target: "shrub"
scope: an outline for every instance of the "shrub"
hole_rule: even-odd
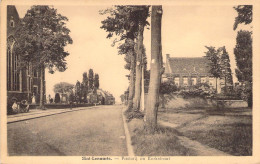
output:
[[[178,94],[179,95],[183,96],[183,98],[197,97],[204,98],[210,98],[214,97],[215,93],[215,90],[211,88],[210,87],[208,84],[202,83],[200,84],[199,84],[192,86],[187,89],[184,89],[186,88],[180,90]]]
[[[55,103],[60,103],[60,95],[61,94],[57,93],[55,95],[55,101],[54,99]]]

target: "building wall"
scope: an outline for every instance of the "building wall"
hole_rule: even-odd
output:
[[[20,65],[22,61],[21,57],[17,54],[15,53],[14,49],[17,44],[16,38],[14,36],[16,30],[19,25],[20,21],[20,19],[18,13],[14,5],[8,5],[7,8],[7,103],[11,103],[12,98],[17,98],[19,102],[20,101],[25,99],[26,100],[30,102],[31,102],[32,97],[33,93],[33,86],[37,87],[36,103],[39,103],[40,97],[40,85],[41,87],[40,71],[38,70],[35,71],[39,73],[37,77],[33,77],[33,72],[32,63],[28,64],[29,65],[25,68],[21,68],[20,70],[19,64]],[[45,84],[44,86],[44,96],[45,94]],[[44,85],[45,83],[45,75],[44,77]]]
[[[167,54],[166,57],[166,62],[165,66],[166,66],[165,72],[163,76],[163,81],[168,80],[176,81],[175,80],[175,78],[179,78],[179,87],[189,87],[192,86],[192,82],[193,78],[195,78],[196,84],[201,83],[203,83],[203,77],[205,82],[205,83],[209,84],[212,88],[216,89],[216,78],[215,78],[209,73],[209,69],[206,62],[202,61],[206,59],[200,58],[170,58],[169,54]],[[217,92],[220,93],[223,86],[221,83],[224,84],[223,79],[218,79],[217,85],[218,89]],[[186,77],[187,85],[185,86],[184,83]],[[176,62],[173,61],[176,59]],[[187,60],[187,63],[184,62]],[[177,66],[179,65],[180,67]]]

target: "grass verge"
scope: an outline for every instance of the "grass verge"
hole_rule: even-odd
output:
[[[243,124],[231,124],[229,125],[224,126],[226,127],[221,127],[216,129],[206,130],[188,131],[184,132],[184,135],[192,139],[200,142],[201,143],[217,149],[235,156],[251,156],[252,154],[252,129],[251,125]]]
[[[173,109],[164,113],[159,113],[159,119],[176,125],[176,129],[180,132],[185,136],[191,139],[199,142],[210,147],[220,150],[231,155],[240,156],[251,156],[252,154],[252,109],[248,108],[226,109],[219,109],[205,108],[201,109],[193,108],[177,110]]]
[[[128,124],[132,142],[132,144],[134,148],[135,155],[140,156],[187,156],[194,155],[193,150],[189,149],[188,149],[182,145],[179,141],[177,137],[177,132],[171,129],[160,127],[158,129],[156,133],[154,134],[147,134],[144,129],[143,119],[132,119]]]

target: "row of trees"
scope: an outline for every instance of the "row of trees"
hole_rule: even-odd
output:
[[[78,98],[80,102],[87,102],[87,96],[90,94],[96,94],[96,90],[99,89],[99,75],[96,73],[94,73],[93,69],[89,69],[89,71],[88,73],[86,72],[83,73],[83,77],[82,82],[77,81],[75,87],[75,97]]]
[[[235,58],[237,67],[235,70],[236,76],[238,80],[242,85],[239,86],[239,94],[241,98],[247,101],[249,107],[252,107],[252,32],[247,30],[238,30],[236,40],[236,45],[234,49]],[[227,83],[232,84],[233,82],[230,66],[230,61],[229,56],[224,46],[217,49],[211,46],[210,47],[206,46],[208,50],[205,57],[207,57],[210,61],[210,72],[216,79],[216,91],[217,89],[217,79],[225,77],[225,93],[231,92],[231,90],[227,90]],[[233,8],[238,12],[238,16],[235,19],[233,30],[237,29],[238,25],[243,23],[246,25],[252,23],[252,9],[253,9],[252,5],[240,5]]]
[[[102,24],[101,28],[108,32],[107,38],[111,38],[114,36],[116,37],[113,42],[114,44],[119,42],[118,50],[118,54],[125,55],[125,60],[127,63],[125,67],[130,70],[129,79],[130,82],[128,92],[128,102],[127,111],[139,111],[140,109],[141,89],[142,79],[145,78],[141,75],[145,73],[145,49],[143,43],[143,34],[145,29],[149,27],[149,24],[147,20],[150,15],[150,6],[114,6],[114,8],[107,9],[100,12],[102,14],[108,14],[107,18],[101,22]],[[150,80],[147,104],[146,105],[145,123],[147,131],[154,132],[156,128],[157,119],[157,115],[159,95],[159,88],[161,80],[161,75],[163,72],[162,62],[161,39],[161,26],[162,10],[162,6],[152,6],[151,23],[151,33],[152,37],[151,48],[151,61]]]

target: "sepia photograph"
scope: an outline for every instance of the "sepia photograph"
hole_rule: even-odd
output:
[[[192,156],[201,157],[201,163],[207,163],[206,157],[217,159],[232,159],[237,162],[260,163],[259,150],[255,148],[258,143],[256,137],[259,137],[259,115],[254,114],[258,108],[257,95],[259,71],[255,57],[259,47],[254,46],[259,35],[259,26],[258,3],[183,3],[174,3],[142,4],[94,3],[84,1],[79,4],[61,0],[56,3],[16,3],[7,1],[1,2],[1,159],[2,163],[33,163],[39,158],[46,160],[51,157],[56,163],[101,162],[172,162],[180,156],[188,159]],[[55,156],[64,157],[75,157],[75,161],[58,160]]]

